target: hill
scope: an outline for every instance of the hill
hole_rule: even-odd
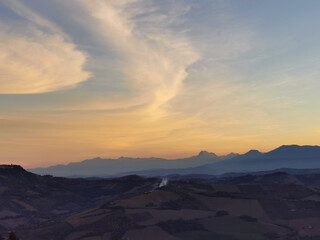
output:
[[[0,165],[0,232],[5,233],[10,230],[15,229],[30,229],[45,225],[51,222],[87,208],[93,207],[100,203],[114,198],[120,195],[123,197],[133,189],[137,192],[143,192],[154,188],[154,184],[158,184],[159,179],[147,179],[136,176],[132,176],[109,180],[101,180],[71,179],[48,176],[40,176],[29,172],[17,165]]]
[[[1,191],[0,218],[0,233],[5,235],[8,230],[14,230],[22,240],[41,240],[45,239],[58,240],[118,240],[122,239],[139,240],[195,240],[199,239],[242,240],[265,240],[276,239],[281,240],[298,239],[309,240],[320,238],[320,174],[294,175],[278,172],[261,175],[248,175],[237,177],[218,178],[198,175],[184,179],[170,180],[164,187],[159,188],[160,179],[152,178],[145,178],[134,175],[113,179],[96,180],[59,178],[48,176],[41,176],[27,172],[19,166],[6,165],[0,167],[0,187]]]

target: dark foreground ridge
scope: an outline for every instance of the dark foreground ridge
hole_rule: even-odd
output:
[[[0,232],[1,236],[7,236],[8,231],[13,231],[23,240],[41,240],[46,239],[59,240],[63,239],[72,240],[119,240],[123,239],[138,240],[193,240],[202,239],[237,240],[276,239],[285,240],[296,239],[307,240],[320,239],[320,174],[293,175],[282,172],[274,172],[266,174],[249,174],[240,176],[216,178],[208,175],[204,178],[199,175],[169,179],[147,178],[134,175],[111,179],[71,179],[48,176],[41,176],[27,172],[19,166],[9,165],[1,165],[0,170]]]
[[[5,175],[14,174],[14,175],[19,174],[31,174],[28,172],[23,168],[19,165],[16,165],[12,164],[10,165],[0,165],[0,173],[1,175]]]

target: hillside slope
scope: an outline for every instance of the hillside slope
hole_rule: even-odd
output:
[[[0,231],[6,232],[12,229],[29,228],[33,228],[71,214],[96,205],[119,196],[124,196],[134,189],[137,192],[143,192],[154,188],[154,184],[159,184],[159,179],[147,179],[136,176],[127,177],[110,180],[98,180],[74,179],[60,178],[48,176],[41,176],[28,172],[21,167],[16,165],[0,165]]]
[[[248,175],[237,177],[218,178],[207,176],[203,178],[199,175],[194,178],[171,180],[164,186],[159,188],[160,179],[152,178],[144,178],[132,175],[114,179],[103,180],[95,179],[71,179],[37,175],[26,171],[18,165],[0,165],[0,187],[1,191],[0,206],[0,234],[4,235],[9,231],[15,231],[22,240],[102,240],[161,240],[165,239],[178,240],[218,239],[223,240],[268,240],[272,239],[285,240],[297,239],[310,240],[320,238],[320,174],[298,175],[292,175],[284,173],[274,173],[262,175]]]

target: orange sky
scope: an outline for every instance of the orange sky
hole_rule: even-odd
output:
[[[320,121],[319,40],[320,34],[314,23],[318,22],[320,2],[312,1],[307,4],[296,2],[251,2],[249,7],[234,1],[201,1],[89,0],[48,1],[26,0],[0,1],[0,163],[19,163],[25,167],[47,166],[72,162],[96,157],[117,158],[121,156],[178,158],[195,155],[203,149],[221,155],[232,152],[243,153],[253,149],[268,151],[284,144],[320,145]]]

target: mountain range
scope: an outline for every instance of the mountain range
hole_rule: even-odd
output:
[[[171,160],[160,158],[150,157],[152,158],[137,158],[121,157],[117,159],[104,159],[99,157],[93,159],[85,160],[81,162],[70,163],[66,165],[59,165],[43,168],[27,169],[31,172],[42,175],[50,175],[68,177],[72,176],[73,177],[84,176],[88,177],[95,176],[111,176],[119,174],[123,175],[123,173],[140,171],[152,169],[178,169],[195,167],[230,159],[239,155],[233,153],[223,156],[217,156],[216,154],[205,151],[201,151],[198,155],[187,158]]]
[[[104,159],[98,158],[76,163],[71,163],[67,165],[59,165],[46,168],[41,168],[29,169],[31,172],[43,175],[48,174],[56,176],[106,177],[115,176],[119,176],[131,174],[137,174],[143,176],[162,176],[172,174],[179,174],[183,175],[190,174],[196,174],[219,175],[234,172],[246,172],[267,171],[282,168],[309,169],[320,168],[320,146],[310,146],[284,145],[266,153],[262,153],[256,150],[252,150],[242,155],[232,153],[228,155],[219,157],[216,154],[203,151],[196,156],[182,159],[170,160],[158,158],[126,158],[122,157],[118,159]]]

